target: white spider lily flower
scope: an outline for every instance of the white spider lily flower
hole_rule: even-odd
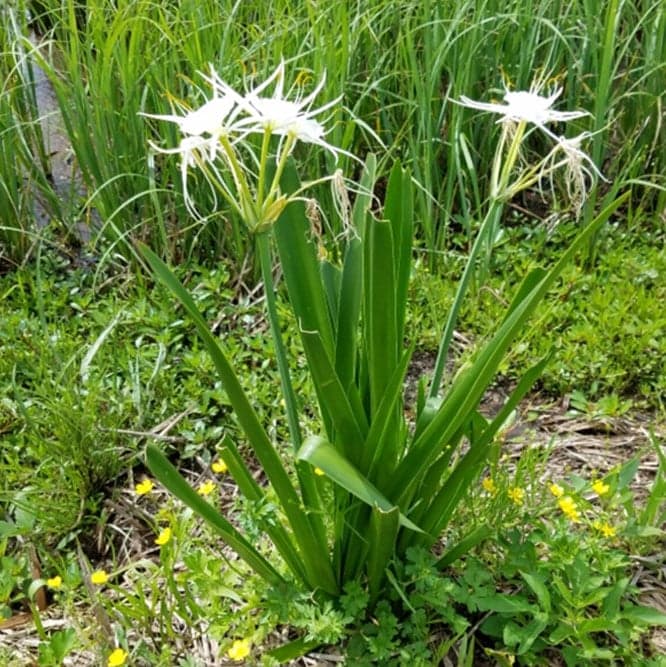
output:
[[[141,115],[160,120],[176,123],[183,134],[190,136],[200,136],[205,135],[216,136],[225,131],[227,118],[234,109],[236,101],[228,97],[215,97],[196,109],[188,112],[182,116],[174,114],[150,114],[142,113]]]
[[[562,93],[562,88],[558,88],[548,97],[540,95],[538,86],[534,86],[528,91],[506,91],[503,99],[507,104],[489,103],[475,101],[463,95],[459,101],[454,101],[462,106],[484,111],[501,114],[500,122],[504,121],[532,123],[557,140],[556,136],[546,128],[546,124],[552,122],[564,122],[589,115],[587,111],[555,111],[552,106]]]
[[[342,154],[358,159],[351,154],[328,143],[325,139],[326,129],[317,117],[338,103],[339,98],[313,110],[313,103],[325,84],[325,76],[308,96],[298,94],[287,100],[292,89],[284,93],[285,69],[282,61],[271,76],[243,96],[222,80],[211,66],[211,75],[204,78],[213,89],[213,97],[198,108],[190,111],[181,106],[183,114],[141,114],[148,117],[175,123],[183,136],[177,148],[165,149],[150,143],[155,152],[181,155],[180,171],[186,206],[193,215],[198,216],[188,189],[188,173],[192,167],[198,169],[211,186],[214,196],[220,193],[226,202],[241,218],[252,232],[258,233],[267,229],[273,224],[289,201],[301,198],[302,190],[328,178],[307,183],[298,191],[287,196],[281,192],[280,180],[296,142],[302,141],[323,147],[337,157]],[[247,137],[260,132],[263,137],[260,151]],[[280,139],[276,153],[272,155],[270,144],[271,135],[278,135]],[[272,85],[273,96],[263,94]],[[276,168],[268,168],[274,159]]]
[[[180,168],[183,194],[184,196],[186,207],[195,217],[198,217],[194,204],[190,196],[187,183],[188,179],[188,169],[191,167],[199,167],[203,164],[208,161],[212,162],[215,158],[218,137],[210,137],[208,138],[198,135],[184,137],[180,142],[178,148],[166,149],[162,148],[149,141],[151,148],[157,152],[165,154],[177,154],[181,156]]]
[[[189,111],[184,109],[184,115],[170,114],[151,114],[140,112],[140,115],[177,124],[182,134],[192,137],[201,137],[206,136],[216,139],[223,135],[230,135],[235,131],[234,122],[240,111],[239,103],[242,98],[236,91],[226,84],[223,89],[218,84],[218,77],[211,65],[211,77],[204,77],[213,89],[213,98],[207,101],[200,107]],[[214,149],[209,159],[213,160],[215,156]]]
[[[581,172],[592,180],[596,178],[607,181],[588,154],[583,151],[580,147],[583,141],[591,137],[592,132],[584,132],[572,138],[559,137],[557,146],[565,155],[567,167],[573,171]]]
[[[353,155],[325,141],[326,130],[324,126],[316,117],[338,104],[341,96],[316,109],[312,109],[313,102],[323,88],[326,79],[325,74],[312,92],[303,98],[287,99],[284,92],[285,69],[282,61],[274,72],[261,84],[246,94],[238,104],[247,116],[238,122],[238,126],[248,132],[263,133],[268,132],[294,141],[296,140],[317,145],[332,153],[337,158],[337,154]],[[274,82],[273,96],[267,97],[260,95]],[[220,81],[220,92],[226,91],[226,84]]]
[[[606,178],[602,174],[589,155],[580,148],[583,141],[593,135],[589,132],[584,132],[572,138],[559,137],[556,147],[552,151],[551,163],[564,164],[565,172],[564,178],[568,195],[575,207],[577,213],[579,213],[586,198],[589,185],[600,179],[607,182]],[[557,156],[559,152],[563,153],[563,159],[557,162]]]

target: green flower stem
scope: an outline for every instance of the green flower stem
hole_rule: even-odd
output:
[[[490,233],[495,229],[503,210],[503,201],[499,199],[493,199],[477,235],[462,276],[459,282],[454,300],[450,310],[439,347],[434,371],[429,391],[428,398],[434,398],[438,395],[442,379],[443,372],[445,367],[454,330],[462,303],[475,270],[477,259]]]
[[[269,197],[270,195],[279,193],[279,185],[288,159],[292,151],[296,141],[296,135],[288,134],[281,151],[275,172],[271,183]]]
[[[201,170],[209,184],[219,193],[230,208],[243,222],[246,220],[246,214],[241,202],[238,201],[230,191],[222,176],[214,166],[212,167],[202,160],[199,164]],[[232,217],[232,232],[234,240],[235,248],[240,249],[246,245],[238,221]]]
[[[299,422],[297,402],[291,379],[285,348],[280,328],[275,296],[275,289],[272,271],[272,259],[270,249],[270,237],[268,232],[258,233],[256,238],[265,294],[267,311],[272,335],[286,408],[288,426],[294,452],[298,452],[301,448],[302,438]],[[317,538],[324,549],[327,543],[325,529],[322,519],[320,499],[313,474],[312,467],[308,464],[300,462],[296,466],[305,507],[309,510],[309,520]]]
[[[294,451],[299,451],[302,440],[299,423],[296,399],[291,380],[284,344],[280,330],[275,295],[275,290],[272,272],[272,261],[270,249],[270,238],[268,233],[261,233],[256,236],[257,248],[259,255],[268,316],[271,330],[286,407],[288,425]]]
[[[525,121],[521,121],[516,128],[505,156],[504,151],[510,127],[504,126],[493,164],[491,182],[491,196],[489,209],[482,223],[469,255],[463,274],[460,280],[452,306],[449,312],[439,348],[428,397],[433,399],[438,395],[455,327],[460,309],[476,267],[478,257],[485,242],[486,244],[486,266],[489,262],[492,250],[492,244],[497,226],[501,218],[506,193],[509,189],[509,182],[519,155],[520,146],[524,138],[526,127]]]
[[[497,197],[501,191],[500,184],[500,173],[504,173],[502,169],[501,169],[504,163],[503,158],[505,144],[510,129],[508,125],[504,123],[502,130],[499,143],[498,143],[492,165],[490,184],[490,189],[491,197]]]
[[[518,158],[521,144],[525,135],[526,125],[526,121],[521,121],[517,126],[505,158],[502,162],[502,167],[499,180],[498,190],[490,195],[495,199],[504,197],[506,191],[513,171]],[[502,141],[499,148],[502,149],[504,144],[504,138],[506,129],[503,133]],[[495,158],[501,160],[501,153]]]
[[[262,143],[259,166],[257,190],[257,201],[260,207],[263,201],[267,163],[270,140],[272,133],[270,127],[267,127],[264,132]]]
[[[247,182],[244,171],[238,160],[237,153],[227,137],[222,135],[218,138],[227,158],[227,164],[232,174],[241,204],[240,205],[246,223],[250,229],[254,229],[258,223],[257,217],[258,217],[255,205],[255,198],[253,197]]]

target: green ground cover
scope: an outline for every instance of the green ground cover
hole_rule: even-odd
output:
[[[87,665],[303,664],[301,659],[357,665],[516,664],[663,664],[666,603],[662,577],[665,510],[666,285],[663,90],[666,63],[666,9],[657,2],[405,3],[359,2],[53,2],[13,2],[0,9],[0,383],[0,664]],[[545,355],[552,354],[526,400],[500,425],[439,541],[370,556],[368,569],[319,591],[279,537],[289,511],[267,466],[233,414],[236,408],[188,312],[152,274],[141,241],[171,266],[236,369],[240,383],[292,481],[317,490],[330,546],[364,515],[325,463],[296,461],[291,450],[295,429],[271,327],[278,316],[303,435],[334,432],[304,331],[303,311],[291,312],[300,286],[290,262],[274,265],[265,236],[248,234],[243,214],[216,203],[204,178],[193,173],[186,184],[201,218],[188,212],[178,158],[151,150],[178,145],[177,127],[138,115],[200,105],[210,93],[202,76],[213,68],[240,91],[265,79],[283,59],[304,95],[327,75],[315,107],[343,95],[326,120],[326,142],[363,159],[378,154],[377,177],[368,205],[378,217],[391,209],[389,176],[396,160],[410,170],[400,192],[413,191],[414,263],[404,278],[408,301],[403,338],[417,350],[406,376],[406,407],[385,422],[406,441],[438,404],[418,400],[417,377],[432,373],[443,328],[476,235],[492,231],[477,262],[457,321],[445,384],[453,388],[496,333],[517,291],[536,266],[552,267],[586,224],[624,192],[632,193],[563,271],[505,355],[480,410],[487,418]],[[607,180],[586,180],[586,202],[570,198],[571,181],[552,173],[502,201],[502,215],[489,228],[483,213],[494,199],[491,171],[501,126],[451,100],[498,101],[507,89],[528,89],[535,79],[564,90],[556,108],[592,112],[570,122]],[[292,153],[294,168],[309,175],[345,174],[308,191],[312,246],[324,273],[329,312],[335,312],[335,268],[353,244],[364,196],[360,163],[303,142]],[[568,419],[595,432],[593,464],[560,449],[555,435],[539,429],[540,416],[565,402]],[[278,586],[221,541],[220,531],[200,520],[197,503],[217,507],[279,577]],[[356,415],[382,412],[375,397],[383,366],[358,343]],[[148,445],[178,468],[201,500],[183,503],[159,483],[144,454]],[[456,455],[436,459],[446,486],[489,421],[470,411],[471,421],[450,438]],[[398,531],[397,491],[377,524],[407,544],[411,533]],[[547,152],[548,135],[529,133],[518,168]],[[627,427],[636,435],[619,457],[612,451],[613,436]],[[372,304],[363,303],[361,333],[371,335]],[[275,279],[277,285],[274,315],[261,284]],[[438,525],[415,504],[408,515]],[[348,563],[360,544],[346,535]],[[338,574],[353,568],[338,556]],[[264,156],[261,139],[247,148]],[[69,148],[50,151],[56,137]],[[382,474],[367,473],[382,490]],[[262,173],[262,158],[249,171]]]

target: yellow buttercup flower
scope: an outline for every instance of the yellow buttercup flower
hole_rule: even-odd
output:
[[[209,480],[201,484],[200,484],[197,490],[197,493],[202,496],[207,496],[211,494],[214,490],[216,486],[214,482]]]
[[[494,496],[497,492],[497,488],[494,481],[491,477],[487,477],[483,479],[481,484],[485,491]]]
[[[603,536],[607,538],[611,538],[616,536],[616,529],[607,522],[603,522],[596,520],[592,525],[595,529],[602,533]]]
[[[135,485],[135,491],[137,495],[145,495],[151,492],[154,487],[154,483],[150,479],[146,478]]]
[[[591,485],[592,489],[598,496],[602,496],[608,493],[610,489],[609,485],[603,482],[603,480],[598,479],[593,481]]]
[[[109,579],[108,574],[103,570],[95,570],[91,575],[90,580],[92,584],[99,585],[103,585],[107,583]]]
[[[126,662],[128,656],[127,652],[120,648],[116,648],[109,656],[107,662],[107,667],[122,667]]]
[[[548,488],[552,495],[558,498],[562,497],[564,494],[564,490],[561,486],[556,483],[551,483]]]
[[[227,656],[234,661],[238,661],[242,660],[249,655],[250,651],[250,642],[246,638],[241,640],[235,640],[232,645],[227,652]]]
[[[62,585],[62,578],[58,575],[54,576],[54,577],[47,579],[46,583],[48,587],[54,590],[60,589]]]
[[[226,463],[220,458],[212,463],[211,466],[212,471],[217,474],[223,474],[228,471],[228,467]]]
[[[561,510],[570,521],[577,523],[580,521],[580,514],[577,509],[577,505],[573,499],[569,496],[565,496],[559,499],[558,504]]]
[[[160,546],[166,545],[170,541],[172,536],[172,532],[170,527],[165,527],[159,534],[154,543]]]
[[[508,497],[512,500],[512,502],[518,506],[522,505],[524,501],[525,493],[524,489],[518,487],[514,487],[509,489],[507,493]]]

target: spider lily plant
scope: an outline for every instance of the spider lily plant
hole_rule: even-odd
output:
[[[508,194],[557,164],[548,156],[538,169],[515,175],[520,145],[529,122],[543,128],[550,119],[544,115],[554,98],[539,98],[539,118],[516,116],[516,98],[497,155],[487,220],[483,223],[443,331],[436,371],[420,382],[415,417],[408,419],[404,403],[405,378],[415,344],[405,326],[413,251],[413,197],[411,175],[397,163],[391,170],[381,213],[371,211],[377,161],[368,157],[353,206],[345,210],[349,229],[336,262],[319,249],[302,195],[304,188],[289,157],[296,143],[304,140],[337,154],[341,151],[325,142],[325,125],[316,117],[332,104],[311,110],[321,84],[310,95],[289,100],[284,91],[284,69],[281,65],[268,81],[242,96],[212,73],[213,99],[196,111],[155,117],[179,124],[184,137],[179,148],[185,186],[189,168],[199,168],[256,237],[291,443],[274,443],[241,386],[222,341],[213,335],[190,295],[164,263],[146,247],[143,251],[155,274],[185,307],[214,363],[247,442],[266,475],[270,488],[257,484],[236,442],[226,435],[220,452],[241,493],[253,503],[269,499],[280,508],[262,527],[292,578],[313,592],[337,597],[348,581],[365,581],[373,600],[381,594],[390,564],[412,545],[430,546],[443,539],[447,546],[439,564],[445,566],[491,532],[482,525],[457,544],[446,540],[455,510],[487,462],[496,433],[545,367],[545,358],[526,373],[497,415],[490,420],[480,414],[478,406],[510,345],[570,259],[627,197],[619,198],[586,226],[551,269],[534,271],[525,278],[491,340],[478,350],[469,365],[444,383],[443,371],[456,319],[476,257]],[[157,479],[212,526],[219,536],[260,575],[277,584],[286,573],[273,556],[266,556],[208,501],[197,494],[154,444],[147,447],[147,464]],[[276,305],[272,267],[278,259],[317,399],[319,420],[305,420],[305,409],[294,392]],[[262,138],[256,155],[247,139],[256,132]],[[264,95],[270,84],[275,88],[271,98]]]

